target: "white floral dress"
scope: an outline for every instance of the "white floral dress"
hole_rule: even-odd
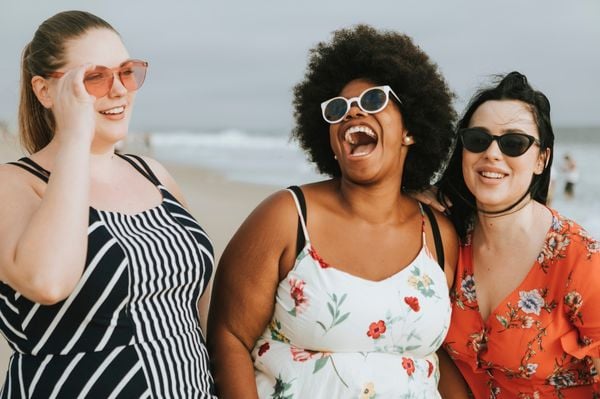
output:
[[[426,246],[424,231],[422,249],[410,264],[389,278],[377,282],[357,277],[330,266],[318,256],[311,244],[297,197],[292,193],[297,204],[306,244],[297,257],[294,267],[279,284],[273,318],[252,351],[259,397],[279,399],[320,398],[439,398],[438,388],[439,374],[436,352],[448,332],[451,313],[448,288],[444,272],[432,257]]]

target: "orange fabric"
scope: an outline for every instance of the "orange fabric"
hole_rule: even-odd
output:
[[[444,345],[467,381],[476,399],[533,398],[600,398],[600,384],[591,357],[600,357],[600,248],[600,244],[588,235],[580,226],[553,211],[553,220],[542,251],[525,278],[512,293],[505,298],[484,323],[478,308],[472,261],[472,250],[469,241],[461,247],[455,284],[451,292],[453,310],[450,329]]]

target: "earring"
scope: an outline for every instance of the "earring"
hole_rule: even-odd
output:
[[[404,143],[407,144],[411,144],[412,142],[412,138],[409,136],[405,136],[403,139]]]
[[[337,160],[338,159],[336,154],[335,156],[334,154],[334,159]]]

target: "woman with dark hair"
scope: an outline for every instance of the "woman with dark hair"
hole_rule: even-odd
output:
[[[513,71],[502,78],[496,86],[482,90],[475,95],[458,125],[459,140],[440,184],[442,191],[452,202],[451,215],[461,240],[456,278],[451,293],[453,310],[451,326],[444,345],[463,375],[476,398],[591,398],[600,393],[596,371],[600,364],[600,311],[596,305],[600,300],[600,245],[577,224],[545,206],[550,178],[554,138],[550,117],[550,104],[545,95],[531,87],[524,75]]]
[[[289,398],[394,397],[437,398],[438,394],[439,364],[436,353],[447,332],[450,315],[448,291],[454,272],[457,243],[452,225],[440,214],[425,216],[429,210],[407,195],[407,191],[426,188],[450,152],[455,114],[451,106],[451,94],[435,65],[407,36],[393,32],[381,32],[364,25],[335,32],[331,42],[318,44],[313,50],[305,78],[295,89],[295,136],[320,171],[332,179],[279,191],[267,199],[246,219],[225,250],[218,269],[209,319],[209,343],[219,395],[224,398]]]
[[[161,165],[151,159],[115,154],[115,145],[126,137],[137,90],[143,85],[148,63],[130,57],[118,33],[107,22],[85,11],[61,12],[43,22],[23,52],[19,122],[21,143],[31,155],[0,168],[0,329],[13,350],[1,397],[40,398],[176,397],[195,398],[212,397],[213,385],[199,321],[198,300],[207,285],[212,271],[212,247],[205,233],[188,213],[178,187]]]

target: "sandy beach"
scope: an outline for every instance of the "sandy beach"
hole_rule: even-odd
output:
[[[268,186],[241,183],[229,181],[218,174],[211,171],[191,167],[169,164],[164,164],[179,185],[188,203],[189,209],[212,239],[215,250],[215,257],[217,262],[229,240],[246,217],[263,199],[279,188]],[[0,133],[0,164],[18,159],[22,154],[14,136]],[[0,380],[3,382],[9,358],[12,352],[4,339],[0,339]],[[138,154],[138,151],[130,151]]]

